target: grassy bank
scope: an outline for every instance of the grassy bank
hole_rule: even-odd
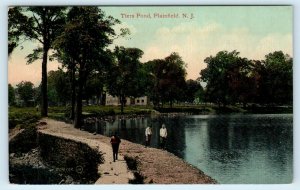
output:
[[[219,106],[212,104],[204,104],[200,105],[191,105],[187,106],[183,105],[177,105],[172,108],[168,107],[159,108],[155,108],[155,110],[161,113],[185,112],[187,113],[196,114],[224,114],[239,113],[260,114],[272,114],[289,113],[293,113],[293,107],[291,106],[260,106],[254,105],[245,107],[237,105],[238,106],[231,105],[223,107],[224,106]]]
[[[86,106],[82,108],[84,113],[94,114],[99,116],[103,116],[120,115],[121,113],[121,111],[119,106]],[[152,106],[128,106],[124,107],[124,115],[137,114],[139,115],[144,114],[151,114],[151,113],[153,110]]]
[[[154,112],[165,113],[183,112],[187,113],[196,114],[219,114],[242,113],[262,114],[277,113],[293,113],[293,106],[250,106],[246,107],[238,106],[233,106],[219,107],[215,105],[211,104],[203,104],[201,105],[190,105],[188,106],[176,105],[172,108],[168,107],[158,108],[154,108],[151,106],[125,106],[123,115],[141,115],[150,114]],[[41,118],[39,110],[33,107],[23,107],[25,108],[9,107],[9,127],[13,128],[17,126],[21,128],[34,124]],[[121,114],[120,107],[118,106],[83,106],[83,115],[88,117],[89,116],[95,116],[99,117],[119,115]],[[66,107],[49,107],[48,114],[49,118],[60,120],[67,120],[70,112],[70,108]]]
[[[25,128],[33,126],[41,117],[40,118],[40,113],[38,112],[33,108],[18,108],[10,107],[9,110],[9,116],[8,114],[9,120],[9,126],[10,130],[12,128],[18,127],[22,129]]]
[[[33,107],[21,107],[23,108],[15,107],[9,107],[9,128],[13,128],[17,127],[24,128],[27,126],[33,125],[41,118],[40,111]],[[96,116],[101,117],[108,116],[121,115],[120,106],[83,106],[83,116]],[[48,112],[48,117],[59,120],[67,120],[70,112],[70,107],[49,107]],[[146,114],[150,114],[153,110],[151,106],[125,106],[123,115],[130,115],[135,114],[139,115]]]

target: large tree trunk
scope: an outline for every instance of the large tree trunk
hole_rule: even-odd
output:
[[[82,95],[83,85],[81,80],[80,82],[80,78],[78,84],[78,89],[76,101],[76,109],[75,116],[74,127],[77,128],[81,128],[82,124]]]
[[[75,101],[76,95],[75,86],[76,88],[75,83],[75,68],[72,64],[71,73],[71,108],[70,119],[73,120],[74,120],[75,114]]]
[[[82,96],[83,86],[85,79],[84,81],[83,65],[81,65],[80,68],[79,72],[78,85],[78,90],[76,100],[76,107],[75,116],[74,127],[77,128],[81,128],[82,124]]]
[[[47,87],[47,64],[48,52],[49,48],[44,46],[47,46],[45,45],[44,44],[43,52],[42,69],[42,73],[41,96],[41,116],[43,117],[47,117],[48,115],[48,104]]]
[[[121,114],[125,113],[124,112],[124,107],[126,100],[124,95],[122,95],[120,96],[121,110]]]

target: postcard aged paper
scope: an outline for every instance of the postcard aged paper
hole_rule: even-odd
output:
[[[287,184],[293,181],[293,19],[292,6],[129,6],[43,7],[39,6],[23,7],[17,6],[8,8],[8,73],[9,105],[9,179],[12,184],[216,184]]]

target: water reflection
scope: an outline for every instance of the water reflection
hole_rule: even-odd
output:
[[[161,125],[165,123],[168,131],[167,150],[184,159],[214,178],[221,183],[290,183],[292,180],[293,157],[292,114],[278,114],[274,115],[207,115],[176,117],[156,117],[152,118],[148,117],[123,120],[118,118],[114,121],[110,122],[98,122],[92,125],[87,125],[86,129],[92,132],[95,132],[109,136],[115,132],[119,132],[120,137],[137,143],[144,144],[145,138],[144,129],[151,124],[153,128],[153,132],[151,144],[152,147],[159,147],[159,130]]]

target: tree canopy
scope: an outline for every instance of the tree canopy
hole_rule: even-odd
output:
[[[121,112],[123,112],[123,108],[126,103],[126,97],[137,97],[143,93],[143,89],[139,81],[142,81],[139,74],[139,70],[141,69],[141,64],[139,60],[143,56],[143,51],[137,48],[116,47],[114,51],[115,60],[112,68],[110,77],[108,81],[108,89],[110,94],[119,97],[121,106]]]
[[[249,103],[272,104],[271,103],[277,104],[290,103],[292,102],[292,59],[288,55],[284,55],[281,51],[270,53],[266,55],[266,59],[261,61],[249,60],[239,56],[239,52],[235,51],[230,52],[222,51],[213,56],[208,57],[204,60],[207,65],[207,67],[200,72],[201,80],[207,83],[205,93],[206,101],[212,102],[225,105],[229,104],[242,103],[245,105]]]
[[[9,26],[8,30],[9,40],[8,47],[10,54],[16,46],[17,47],[21,39],[24,40],[37,41],[41,46],[36,47],[31,54],[27,55],[27,62],[28,64],[32,63],[38,59],[42,59],[42,71],[41,94],[42,95],[41,102],[41,116],[47,116],[48,112],[47,82],[47,71],[48,53],[52,46],[52,45],[58,34],[60,34],[63,26],[65,22],[65,14],[64,10],[67,9],[63,7],[45,6],[35,6],[33,7],[17,7],[9,8]]]
[[[34,86],[32,82],[28,81],[23,81],[16,85],[17,87],[17,92],[20,100],[23,101],[23,105],[26,106],[30,106],[34,105]]]
[[[148,77],[152,82],[153,87],[151,92],[149,92],[155,106],[159,106],[160,103],[169,102],[172,107],[173,102],[177,100],[181,100],[184,94],[183,90],[185,87],[186,68],[186,64],[179,55],[178,53],[173,53],[164,59],[157,59],[150,61],[146,63],[146,68],[152,77]]]
[[[88,76],[90,74],[96,69],[103,68],[106,63],[107,54],[106,47],[111,44],[115,33],[111,26],[119,23],[119,21],[111,17],[106,17],[103,11],[102,11],[96,7],[72,7],[67,14],[67,22],[62,32],[55,42],[55,46],[59,53],[59,54],[64,56],[63,60],[67,60],[66,64],[72,64],[73,66],[74,72],[78,73],[76,79],[77,89],[76,98],[77,96],[76,104],[75,127],[81,127],[82,101],[82,92]],[[73,68],[71,66],[67,68]],[[75,80],[74,76],[73,80]]]

